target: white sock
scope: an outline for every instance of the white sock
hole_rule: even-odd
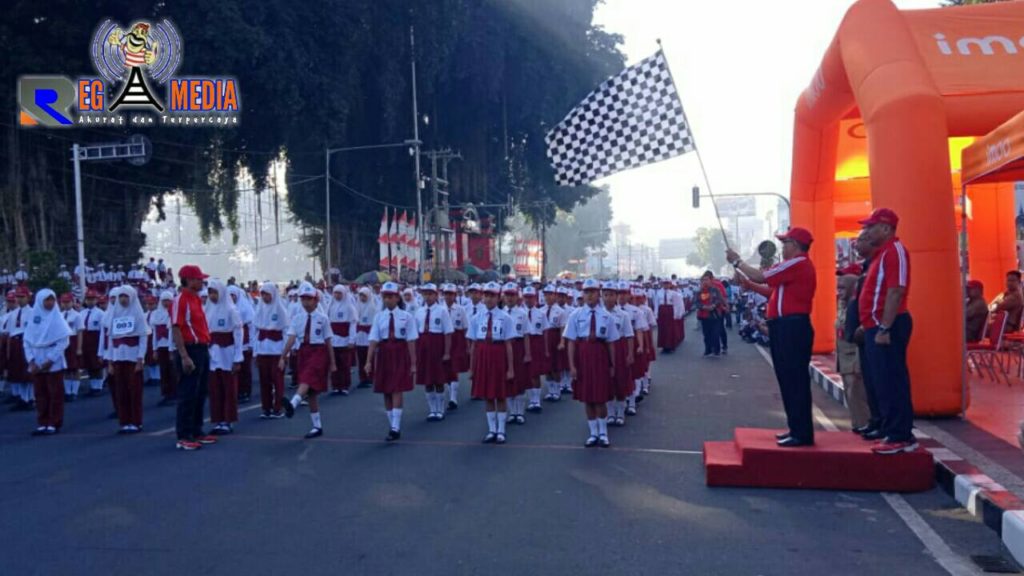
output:
[[[34,386],[30,385],[23,385],[24,395],[26,402],[30,402],[34,401]]]
[[[69,395],[72,394],[72,388],[73,380],[70,378],[65,378],[64,381],[64,385],[65,395]]]
[[[319,412],[311,412],[310,415],[313,427],[318,429],[322,428],[321,421],[321,416]]]
[[[90,388],[95,391],[102,390],[103,386],[103,379],[90,379]]]
[[[449,384],[449,388],[450,400],[456,402],[458,401],[458,395],[459,381],[454,381]]]
[[[79,378],[75,377],[71,379],[71,393],[75,395],[79,393],[81,382]]]
[[[425,390],[424,394],[426,399],[429,414],[434,414],[436,411],[434,405],[434,393],[430,391]]]
[[[631,408],[635,408],[636,404],[637,391],[635,389],[634,392],[628,397],[627,402],[627,406]]]
[[[591,436],[598,436],[598,420],[588,420],[588,426]]]
[[[401,423],[402,409],[396,408],[392,410],[392,428],[397,431],[401,430],[400,429]]]
[[[293,408],[298,408],[301,403],[302,399],[300,395],[298,393],[294,394],[290,401],[291,405],[292,403]]]
[[[386,417],[388,421],[389,425],[389,427],[392,426],[393,419],[393,415],[392,414],[393,410],[386,410]]]
[[[607,436],[608,434],[607,424],[606,420],[602,419],[597,419],[598,436]]]
[[[496,414],[497,434],[504,434],[506,429],[507,412],[497,412]]]
[[[524,391],[518,398],[518,402],[517,406],[519,415],[523,415],[525,413],[526,401],[526,394]]]
[[[617,401],[617,417],[621,419],[625,417],[625,412],[626,400]]]
[[[495,412],[486,412],[486,418],[488,423],[488,427],[489,433],[497,433],[497,416]]]

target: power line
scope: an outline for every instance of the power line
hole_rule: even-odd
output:
[[[366,200],[385,206],[396,208],[409,209],[413,209],[413,207],[408,205],[401,205],[387,202],[374,198],[356,190],[343,182],[331,176],[331,181],[339,185],[344,190],[351,194]]]

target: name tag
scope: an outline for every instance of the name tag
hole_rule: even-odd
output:
[[[278,320],[278,316],[277,314],[273,314],[271,317],[271,319],[273,322],[277,322]]]
[[[541,324],[540,322],[536,322],[535,325],[535,329],[540,330],[541,328]]]
[[[131,334],[135,331],[135,318],[127,317],[123,318],[115,319],[112,324],[112,328],[111,332],[114,337],[118,337]]]
[[[226,326],[226,319],[219,319],[218,322],[218,327],[220,327],[222,328]]]

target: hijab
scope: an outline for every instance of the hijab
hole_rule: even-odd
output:
[[[163,304],[167,301],[173,302],[174,298],[174,294],[170,291],[166,290],[160,293],[159,300],[157,307],[151,314],[150,319],[150,325],[166,325],[170,323],[170,314]]]
[[[145,338],[149,331],[146,319],[146,314],[141,307],[136,290],[130,286],[120,286],[110,290],[110,303],[104,319],[109,334],[114,338],[137,337]],[[116,322],[123,319],[133,319],[131,330],[125,333],[114,334],[113,328]],[[127,306],[122,306],[120,302],[120,295],[126,295],[130,298]]]
[[[48,347],[72,335],[72,331],[65,320],[56,302],[51,310],[46,310],[43,304],[46,299],[51,297],[56,300],[56,294],[51,289],[42,289],[36,295],[29,322],[25,328],[24,337],[24,343],[34,347]]]
[[[265,282],[260,289],[261,294],[265,293],[271,295],[272,301],[268,304],[264,303],[262,297],[257,303],[255,315],[255,324],[258,329],[271,330],[286,330],[289,324],[289,316],[288,311],[285,305],[282,301],[280,293],[276,285],[271,282]]]
[[[255,317],[255,313],[251,298],[242,288],[234,285],[227,287],[228,293],[236,298],[235,306],[238,311],[242,324],[247,325],[252,323]]]
[[[213,279],[208,282],[208,291],[216,291],[218,295],[218,300],[215,304],[211,297],[208,301],[205,308],[208,326],[211,332],[233,332],[235,328],[241,326],[241,319],[238,311],[231,299],[226,285],[221,280]]]

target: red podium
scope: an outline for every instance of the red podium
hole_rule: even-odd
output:
[[[707,486],[820,489],[866,491],[917,492],[929,490],[933,486],[935,473],[932,455],[921,447],[914,452],[888,456],[875,455],[871,451],[871,443],[850,432],[815,432],[815,446],[804,448],[781,448],[776,445],[775,430],[737,428],[732,442],[705,442],[704,447],[704,461]]]

